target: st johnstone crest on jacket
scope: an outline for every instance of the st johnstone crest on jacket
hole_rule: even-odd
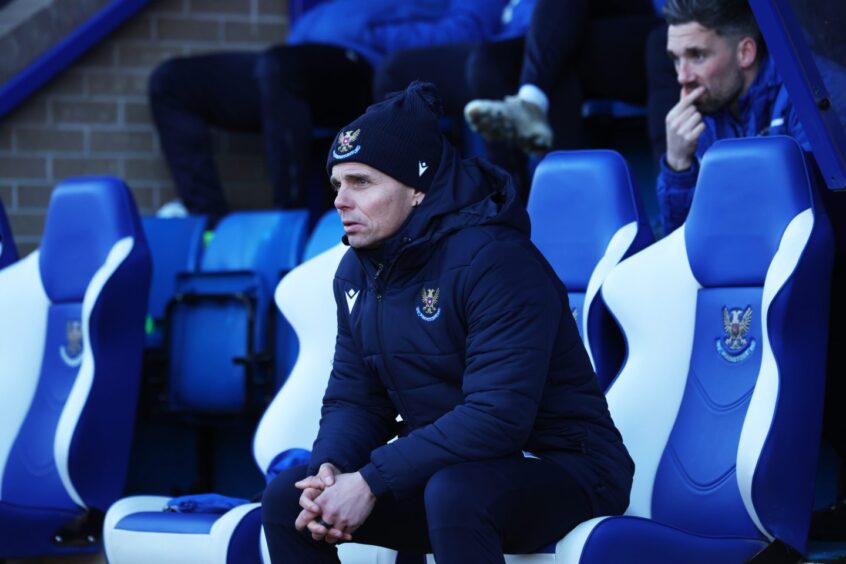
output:
[[[440,290],[439,288],[431,289],[423,288],[421,292],[421,305],[416,308],[417,315],[422,319],[430,322],[435,320],[441,315],[441,308],[438,306]]]
[[[747,336],[751,327],[753,311],[751,305],[744,308],[730,308],[723,306],[722,312],[724,336],[716,340],[716,347],[719,354],[726,360],[733,363],[742,362],[752,354],[756,347],[755,339]]]
[[[66,344],[59,346],[59,352],[60,356],[65,364],[70,367],[76,367],[80,365],[82,361],[82,355],[83,343],[81,321],[77,320],[73,320],[66,323]]]

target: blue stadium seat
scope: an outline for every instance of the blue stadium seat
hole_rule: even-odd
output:
[[[300,341],[299,356],[290,375],[266,411],[258,426],[252,446],[257,465],[268,478],[294,456],[306,454],[317,434],[322,396],[328,381],[334,350],[336,322],[332,284],[335,270],[347,248],[338,245],[295,268],[279,283],[275,296],[278,307],[292,325]],[[176,564],[245,564],[261,562],[259,552],[260,506],[256,503],[240,505],[221,515],[166,512],[162,511],[169,498],[158,496],[136,496],[120,500],[109,509],[104,526],[106,551],[109,561],[115,564],[149,563]],[[312,238],[324,236],[317,232]]]
[[[148,308],[146,348],[159,349],[163,347],[163,337],[167,308],[176,291],[177,274],[184,272],[194,272],[198,266],[203,244],[203,235],[207,220],[205,216],[167,217],[146,216],[142,218],[142,224],[151,253],[153,262],[153,269]]]
[[[272,394],[278,385],[274,375],[286,376],[296,354],[296,342],[288,326],[277,317],[271,306],[272,291],[282,276],[299,263],[305,242],[308,214],[303,210],[243,212],[230,214],[219,223],[212,239],[205,251],[198,272],[180,274],[168,319],[169,395],[170,409],[180,412],[213,413],[237,413],[251,407],[264,405],[266,394]]]
[[[0,271],[0,489],[0,559],[99,551],[103,513],[123,492],[134,423],[144,339],[144,317],[150,280],[151,262],[136,207],[126,184],[108,176],[69,179],[55,188],[50,201],[40,249]]]
[[[343,227],[340,217],[336,209],[332,209],[323,214],[312,232],[306,245],[302,261],[306,261],[338,244],[344,234]]]
[[[532,223],[532,239],[568,288],[571,308],[581,336],[594,364],[601,385],[604,390],[617,374],[625,353],[625,347],[618,329],[599,295],[599,290],[605,278],[618,262],[651,243],[653,237],[636,188],[625,159],[615,151],[605,150],[552,152],[536,168],[527,207]]]
[[[13,263],[18,259],[17,249],[15,245],[10,226],[2,201],[0,201],[0,269]]]
[[[631,501],[625,516],[600,517],[581,524],[556,546],[555,561],[640,563],[660,561],[693,563],[746,562],[778,540],[778,552],[804,552],[811,509],[822,409],[832,246],[830,227],[815,193],[818,174],[807,165],[799,145],[787,137],[719,141],[704,157],[690,214],[685,224],[671,235],[620,264],[608,277],[602,289],[606,302],[623,329],[629,352],[621,373],[607,393],[610,411],[636,464]],[[512,557],[509,562],[541,562],[539,556]]]

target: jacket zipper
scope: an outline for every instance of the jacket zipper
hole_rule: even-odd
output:
[[[384,268],[383,263],[378,263],[376,272],[373,274],[375,295],[377,302],[376,322],[377,340],[382,351],[385,375],[394,387],[401,412],[408,414],[408,409],[407,409],[402,395],[399,390],[396,380],[388,368],[387,353],[384,353],[385,349],[382,337],[383,299],[383,287],[380,278]],[[405,422],[410,425],[410,422],[403,417]]]

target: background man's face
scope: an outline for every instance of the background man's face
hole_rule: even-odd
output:
[[[412,210],[412,203],[416,194],[415,190],[370,166],[360,163],[350,162],[333,165],[331,182],[336,191],[335,206],[340,215],[350,246],[354,248],[371,248],[379,245],[398,231]],[[422,200],[422,193],[416,196]]]
[[[736,43],[718,35],[713,30],[707,29],[695,22],[669,26],[667,48],[669,56],[674,62],[678,81],[686,96],[700,85],[706,90],[695,102],[697,109],[704,114],[710,114],[727,109],[740,97],[744,87],[744,77],[738,60]]]

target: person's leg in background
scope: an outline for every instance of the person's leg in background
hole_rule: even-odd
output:
[[[404,90],[413,79],[433,83],[438,90],[446,115],[460,117],[464,106],[469,99],[466,85],[463,79],[466,60],[476,44],[454,44],[414,49],[402,50],[387,56],[375,70],[373,82],[373,102],[381,101],[390,93]]]
[[[333,46],[313,44],[274,47],[262,53],[258,58],[255,71],[260,97],[261,120],[267,163],[273,189],[273,205],[280,208],[306,207],[309,201],[308,188],[310,168],[312,130],[316,127],[337,129],[361,114],[370,102],[373,70],[369,62],[355,52]]]
[[[567,94],[577,95],[578,86],[571,83],[576,79],[565,70],[573,67],[569,65],[584,37],[589,12],[587,0],[538,0],[534,8],[530,25],[525,37],[519,76],[517,84],[512,84],[506,94],[513,93],[519,85],[516,96],[478,96],[467,106],[465,113],[468,123],[490,141],[509,140],[518,144],[527,152],[542,152],[552,147],[553,133],[548,124],[549,98],[554,86],[560,95]],[[580,118],[580,109],[571,110],[574,122]],[[564,87],[568,81],[570,88]]]
[[[220,53],[208,55],[174,59],[164,62],[155,69],[149,81],[149,96],[152,115],[157,128],[162,149],[179,195],[190,212],[208,215],[212,225],[228,212],[212,151],[211,127],[257,132],[261,128],[259,94],[253,75],[257,53]]]
[[[477,45],[467,56],[465,74],[469,99],[501,99],[513,92],[518,83],[523,57],[524,37],[510,39]],[[486,140],[486,152],[488,159],[510,173],[524,202],[528,196],[529,183],[527,166],[528,162],[526,155],[515,146],[511,140]]]
[[[551,148],[568,149],[581,147],[581,112],[583,97],[587,95],[600,95],[604,98],[645,101],[643,52],[647,33],[660,22],[649,0],[619,0],[592,4],[584,0],[538,0],[526,38],[517,94],[502,101],[474,100],[466,109],[468,122],[489,138],[513,138],[528,152],[542,152]]]

